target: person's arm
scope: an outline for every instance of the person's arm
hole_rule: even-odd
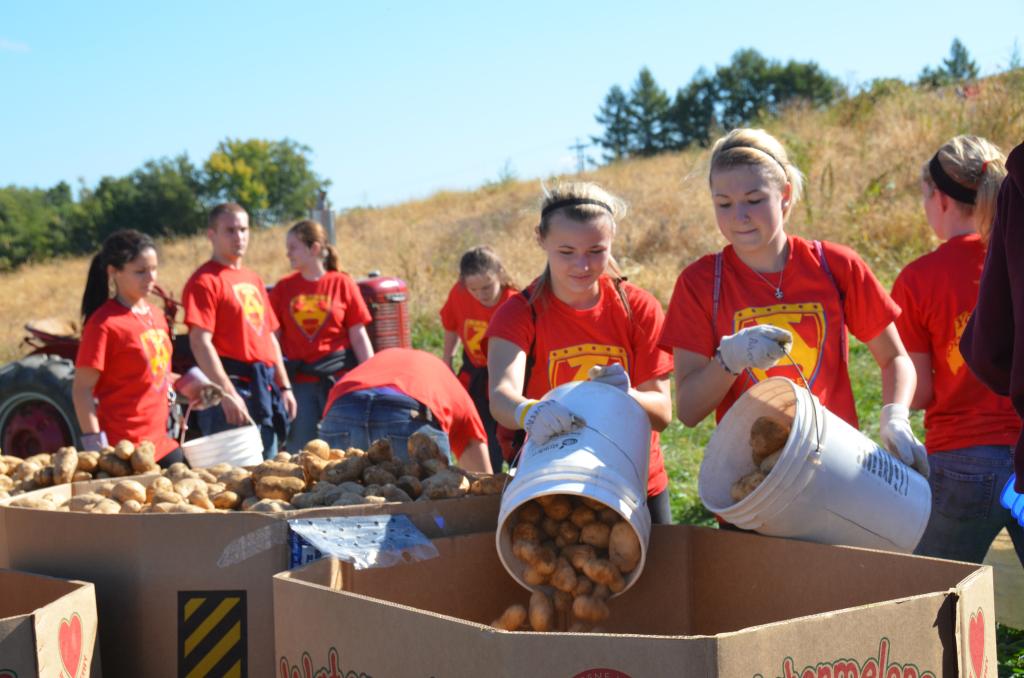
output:
[[[507,428],[514,430],[522,427],[515,417],[515,412],[518,405],[527,400],[523,395],[527,357],[525,351],[510,341],[493,336],[488,342],[488,369],[490,388],[490,411],[495,420]]]
[[[348,336],[351,347],[359,363],[363,363],[374,355],[374,350],[366,329],[365,324],[358,324],[348,328]]]
[[[101,373],[94,367],[76,367],[72,387],[72,398],[76,416],[81,431],[84,435],[100,433],[100,429],[96,409],[96,405],[93,393]]]
[[[297,403],[284,363],[283,354],[276,336],[271,335],[275,358],[274,363],[277,382],[282,394],[282,401],[289,421],[293,421],[297,415]]]
[[[676,415],[687,427],[695,427],[710,413],[714,411],[726,395],[737,377],[726,371],[719,361],[691,351],[677,348],[673,350],[676,393]]]
[[[931,404],[934,397],[933,384],[933,368],[930,353],[910,352],[909,356],[915,368],[917,383],[910,405],[910,409],[925,409]]]
[[[442,358],[449,368],[453,368],[455,352],[459,342],[458,336],[454,331],[445,330],[443,343]]]
[[[486,442],[475,439],[471,439],[466,445],[461,455],[458,460],[458,465],[462,468],[468,471],[484,473],[490,474],[493,473]]]
[[[208,330],[193,325],[189,330],[189,341],[190,347],[197,364],[202,372],[214,383],[219,386],[225,395],[221,403],[227,422],[235,426],[242,425],[248,422],[248,414],[246,405],[237,392],[223,367],[222,363],[212,343],[212,333]]]
[[[909,407],[914,396],[917,380],[914,364],[906,352],[900,339],[894,323],[889,323],[881,333],[866,343],[881,371],[883,404],[894,403]]]
[[[663,377],[650,379],[628,390],[628,394],[639,403],[647,414],[653,430],[661,432],[672,422],[672,403],[669,378],[667,375]]]

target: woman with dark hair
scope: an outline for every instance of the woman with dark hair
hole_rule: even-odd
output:
[[[108,236],[91,263],[81,306],[84,323],[72,391],[76,414],[82,433],[82,449],[95,451],[124,439],[136,444],[147,439],[155,445],[155,459],[163,466],[184,460],[176,441],[167,434],[172,377],[171,368],[172,343],[164,314],[152,308],[146,299],[156,284],[158,260],[155,244],[150,237],[135,230],[120,230]]]

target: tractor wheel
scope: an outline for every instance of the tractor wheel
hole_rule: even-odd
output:
[[[32,355],[0,368],[0,449],[4,454],[25,457],[42,452],[52,453],[62,446],[79,444],[81,434],[72,400],[73,363],[66,359],[51,355]]]

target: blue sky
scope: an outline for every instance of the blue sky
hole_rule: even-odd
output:
[[[62,180],[93,186],[104,175],[123,176],[150,159],[186,152],[200,164],[224,137],[291,138],[312,147],[314,170],[333,181],[330,194],[336,208],[392,203],[446,189],[472,188],[497,177],[506,165],[521,179],[573,170],[572,142],[601,132],[593,116],[613,83],[628,88],[645,64],[670,93],[690,80],[698,67],[726,63],[735,50],[751,46],[770,58],[812,60],[849,85],[885,75],[913,79],[925,65],[937,65],[958,36],[985,74],[1005,68],[1024,25],[1024,0],[990,0],[984,3],[875,1],[766,3],[762,2],[519,2],[515,3],[310,1],[306,2],[18,2],[0,2],[0,184],[48,187]]]

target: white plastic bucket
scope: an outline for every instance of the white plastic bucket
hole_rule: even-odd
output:
[[[180,446],[189,465],[193,468],[206,468],[223,462],[235,466],[251,466],[261,464],[264,450],[260,429],[246,412],[250,424],[183,442],[187,427],[182,426]],[[194,407],[190,405],[184,417],[186,423]]]
[[[617,388],[604,384],[586,381],[568,383],[551,390],[543,399],[555,399],[586,421],[586,427],[552,438],[543,445],[535,446],[528,439],[523,448],[515,475],[502,496],[496,538],[498,554],[507,571],[525,588],[533,589],[521,578],[525,565],[512,555],[509,529],[505,528],[509,517],[523,504],[540,496],[561,494],[585,497],[598,501],[615,510],[633,527],[641,545],[641,558],[637,567],[625,577],[625,590],[632,586],[642,571],[646,560],[651,524],[650,514],[646,505],[651,431],[647,415],[634,399]]]
[[[707,508],[738,527],[769,535],[833,544],[867,547],[909,553],[915,548],[927,524],[931,508],[931,492],[927,480],[824,407],[806,389],[785,378],[775,377],[759,382],[741,396],[722,419],[707,446],[699,475],[699,495]],[[749,439],[752,423],[762,415],[790,422],[792,430],[775,468],[751,494],[734,503],[729,492],[734,481],[755,470]]]

